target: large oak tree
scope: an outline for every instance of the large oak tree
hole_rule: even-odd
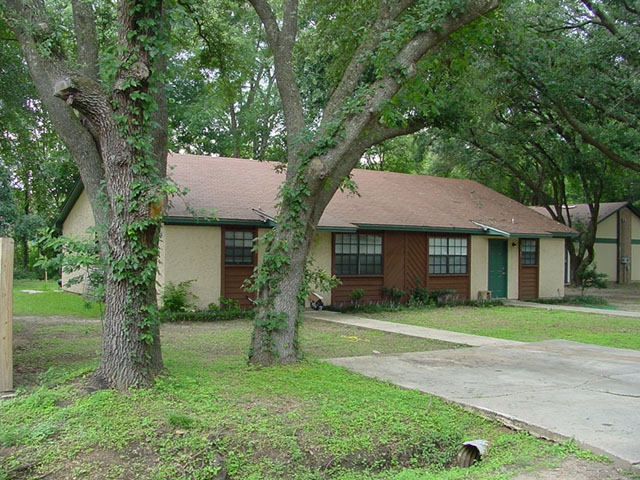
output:
[[[253,279],[258,293],[258,312],[252,340],[250,359],[251,363],[265,365],[294,363],[298,360],[297,329],[300,317],[300,304],[306,295],[304,280],[307,258],[318,221],[328,203],[369,148],[385,140],[417,131],[425,126],[425,115],[416,105],[432,71],[424,58],[457,31],[496,7],[499,0],[475,0],[467,1],[383,0],[308,2],[285,0],[280,11],[269,0],[249,0],[261,19],[273,54],[276,80],[282,103],[286,130],[286,179],[280,191],[280,208],[276,227],[267,235],[264,261]],[[309,89],[309,76],[316,78],[314,95],[302,95],[302,85]],[[316,66],[310,76],[304,65]],[[313,46],[305,51],[300,44]]]
[[[115,6],[109,2],[95,5],[85,0],[71,0],[72,18],[67,26],[57,3],[40,0],[7,0],[2,11],[20,45],[38,94],[55,128],[78,167],[98,225],[103,231],[102,250],[107,262],[103,344],[99,366],[93,378],[95,387],[124,388],[151,385],[155,374],[162,368],[158,321],[155,313],[156,295],[155,284],[158,237],[163,201],[166,191],[164,179],[166,168],[167,116],[162,77],[165,66],[168,27],[162,0],[119,0]],[[100,50],[99,36],[113,34],[107,49]],[[98,5],[101,9],[102,30],[97,29],[95,9]],[[115,24],[117,32],[108,31]]]

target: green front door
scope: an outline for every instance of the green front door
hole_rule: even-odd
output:
[[[489,267],[488,288],[492,292],[492,298],[506,298],[507,294],[507,240],[499,239],[491,239],[489,242]]]

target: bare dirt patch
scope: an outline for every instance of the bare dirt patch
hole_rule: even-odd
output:
[[[620,284],[610,282],[608,288],[602,289],[597,289],[593,288],[589,289],[584,292],[585,296],[601,297],[607,300],[610,305],[624,311],[636,311],[640,312],[640,283]],[[583,293],[580,288],[567,287],[565,290],[565,296],[579,296]]]

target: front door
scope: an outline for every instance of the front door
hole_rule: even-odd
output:
[[[492,293],[492,298],[506,298],[507,294],[507,282],[508,278],[507,273],[507,240],[501,239],[491,239],[489,242],[489,267],[488,288]]]

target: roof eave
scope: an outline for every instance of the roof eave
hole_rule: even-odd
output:
[[[81,180],[78,180],[73,187],[66,199],[59,214],[54,223],[54,228],[62,233],[63,225],[74,206],[84,189],[84,186]]]

